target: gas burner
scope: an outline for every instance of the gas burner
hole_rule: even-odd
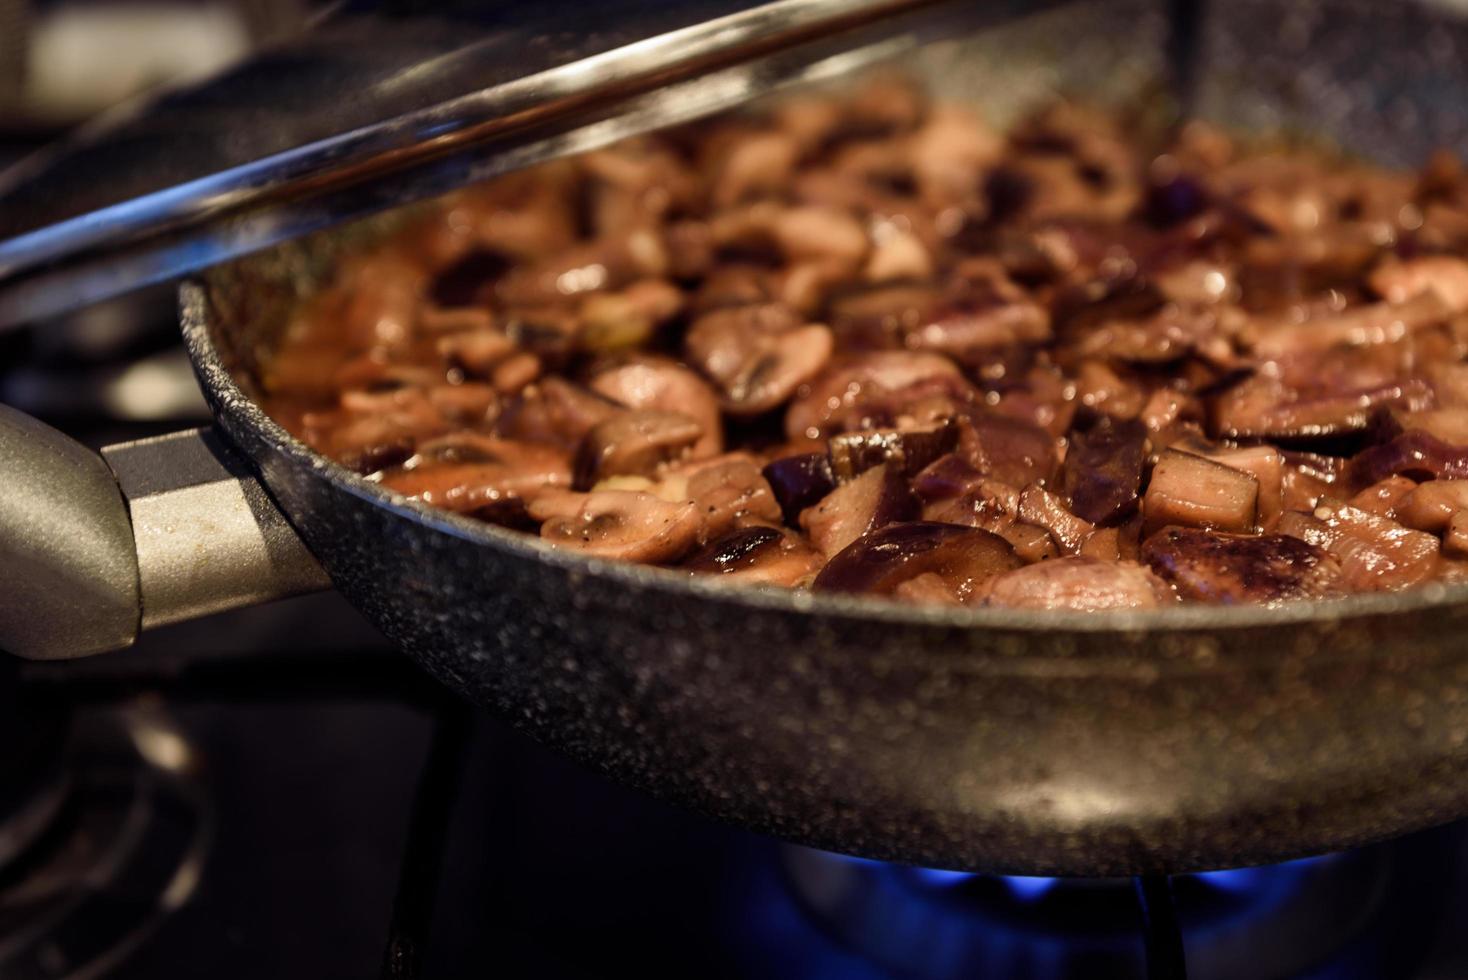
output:
[[[0,832],[0,842],[16,842],[0,865],[0,976],[11,978],[86,978],[101,976],[120,962],[188,899],[197,885],[210,838],[211,817],[205,801],[191,777],[196,763],[189,745],[158,709],[134,706],[90,717],[74,727],[65,751],[64,779],[43,783],[31,806],[17,808]]]
[[[816,925],[853,953],[899,976],[935,980],[979,976],[1021,976],[1037,980],[1077,977],[1142,977],[1147,973],[1131,879],[1063,879],[972,874],[889,864],[788,845],[781,860],[790,891]],[[1383,935],[1397,941],[1416,924],[1402,922],[1392,907],[1399,893],[1434,886],[1434,851],[1403,842],[1269,866],[1178,876],[1171,880],[1192,980],[1220,980],[1243,976],[1262,978],[1380,976],[1361,949],[1381,948]]]

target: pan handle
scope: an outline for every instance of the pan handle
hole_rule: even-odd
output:
[[[213,429],[195,429],[104,448],[100,455],[25,414],[0,405],[0,649],[28,659],[62,659],[129,647],[143,629],[328,587],[330,581],[253,475],[248,463]]]

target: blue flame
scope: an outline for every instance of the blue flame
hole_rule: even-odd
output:
[[[1001,876],[1004,882],[1014,896],[1022,901],[1029,902],[1035,901],[1042,897],[1054,888],[1060,879],[1054,877],[1032,876]]]

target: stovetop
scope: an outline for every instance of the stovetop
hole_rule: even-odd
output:
[[[612,784],[531,743],[491,717],[441,699],[338,597],[329,593],[162,630],[118,657],[31,669],[33,704],[70,704],[69,804],[77,810],[53,837],[81,836],[91,843],[70,869],[88,868],[84,897],[41,929],[16,930],[18,880],[13,860],[0,875],[0,977],[362,977],[380,974],[394,917],[429,921],[412,929],[421,976],[576,977],[640,976],[875,980],[896,977],[1143,977],[1142,936],[1130,883],[970,876],[885,865],[800,849],[704,819]],[[1468,828],[1457,825],[1353,852],[1280,866],[1173,879],[1191,977],[1458,978],[1468,975]],[[435,861],[442,862],[439,885],[425,890]]]

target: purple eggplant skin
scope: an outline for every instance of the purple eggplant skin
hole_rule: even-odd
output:
[[[1138,507],[1146,457],[1147,430],[1141,421],[1104,418],[1085,429],[1072,432],[1064,466],[1064,485],[1073,513],[1097,526],[1113,526],[1123,523],[1135,513]]]
[[[800,511],[817,503],[835,489],[836,481],[827,455],[823,453],[808,453],[775,460],[763,467],[762,474],[769,484],[781,508],[785,522],[792,527],[796,525]]]
[[[912,486],[919,498],[926,504],[960,497],[978,487],[984,480],[983,476],[959,455],[951,453],[939,458],[923,469],[912,478]]]
[[[1007,541],[995,534],[977,528],[932,522],[917,521],[891,524],[869,532],[835,555],[818,574],[811,588],[816,591],[880,594],[892,594],[900,584],[924,573],[935,572],[962,596],[977,582],[1014,569],[1023,564]]]
[[[906,430],[880,429],[844,433],[831,438],[828,443],[828,455],[832,471],[838,482],[845,482],[882,463],[892,463],[906,476],[911,476],[956,447],[959,435],[958,427],[949,419],[930,426]]]
[[[1415,429],[1404,432],[1387,442],[1364,450],[1352,459],[1349,469],[1351,483],[1365,487],[1394,475],[1406,476],[1419,481],[1431,479],[1468,479],[1468,447],[1449,444],[1422,430]]]
[[[986,476],[1016,487],[1036,483],[1047,485],[1056,475],[1058,463],[1054,439],[1047,431],[1033,423],[993,413],[978,413],[970,418],[971,431],[961,436],[959,450],[976,469]]]
[[[682,567],[692,571],[708,573],[722,573],[736,570],[755,561],[762,550],[769,547],[778,547],[785,535],[775,527],[751,526],[739,529],[711,543],[683,563]]]

